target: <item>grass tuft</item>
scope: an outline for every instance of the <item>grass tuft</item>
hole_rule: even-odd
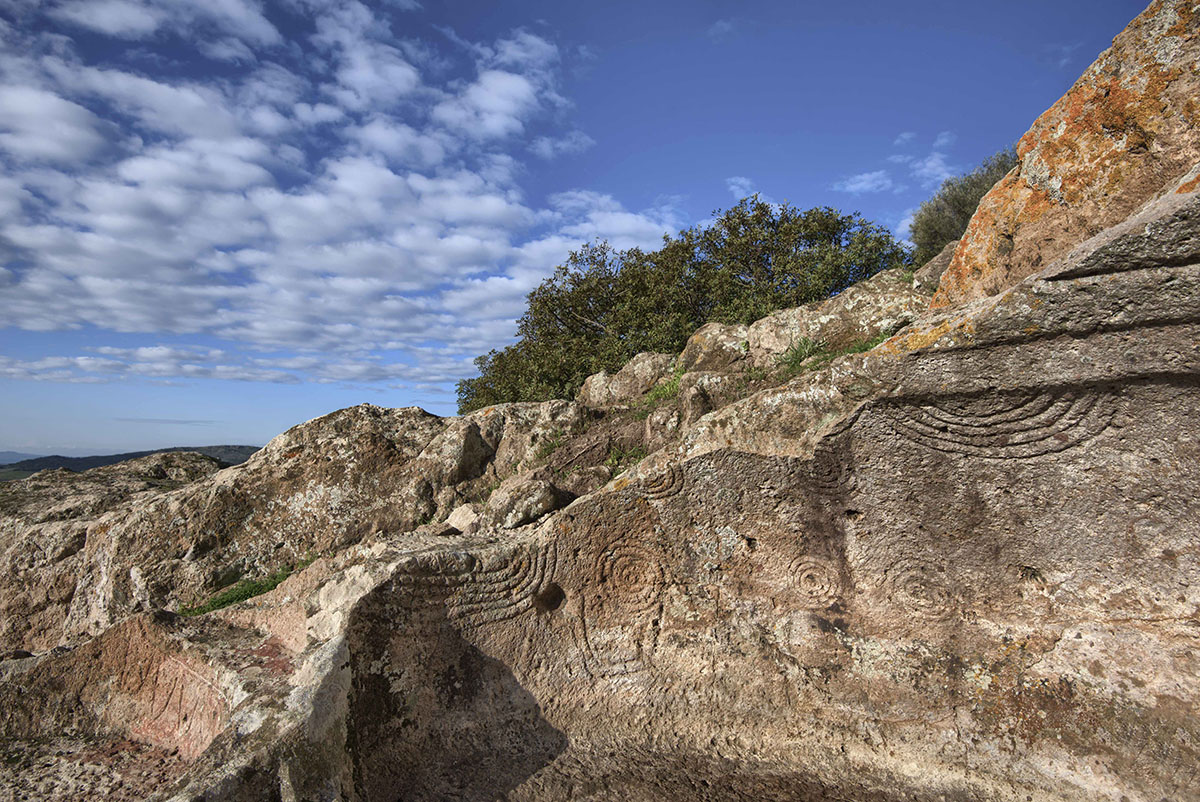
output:
[[[244,579],[221,591],[200,605],[180,608],[179,614],[183,616],[196,616],[221,609],[271,591],[294,573],[307,567],[315,560],[316,556],[309,556],[294,565],[285,567],[265,577],[253,579]]]

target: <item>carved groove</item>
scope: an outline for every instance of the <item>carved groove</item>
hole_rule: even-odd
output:
[[[885,584],[893,603],[922,618],[936,620],[946,619],[955,612],[954,593],[946,586],[944,576],[933,563],[907,557],[897,562],[886,570]]]
[[[648,498],[656,500],[667,498],[675,495],[682,491],[684,483],[684,477],[683,472],[679,465],[672,463],[666,465],[662,473],[644,479],[640,482],[642,493]]]
[[[470,554],[435,555],[436,559],[423,560],[422,555],[414,559],[407,572],[397,578],[398,583],[407,590],[407,598],[417,606],[441,603],[445,605],[447,617],[453,622],[475,626],[511,620],[533,609],[536,593],[553,577],[557,562],[557,550],[554,543],[541,547],[518,547],[506,552],[488,554],[482,560]]]
[[[1116,407],[1116,398],[1111,394],[1093,390],[1062,389],[1021,396],[993,396],[969,399],[942,399],[932,404],[904,406],[883,404],[878,409],[894,431],[903,438],[938,451],[996,459],[1025,458],[1059,452],[1078,445],[1103,432],[1111,423]]]
[[[810,607],[825,608],[837,601],[843,595],[842,579],[836,566],[821,558],[805,555],[794,560],[789,568],[789,579],[792,586]]]
[[[580,645],[587,671],[594,676],[620,676],[648,670],[656,646],[662,613],[662,600],[666,585],[666,576],[660,549],[629,534],[612,542],[584,565],[585,583],[581,598],[581,616],[579,624]]]

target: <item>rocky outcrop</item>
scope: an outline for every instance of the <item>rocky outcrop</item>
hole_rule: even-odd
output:
[[[0,720],[19,761],[35,754],[40,778],[70,776],[78,762],[49,752],[28,734],[71,730],[91,748],[133,740],[163,759],[161,799],[652,799],[1053,800],[1188,799],[1198,796],[1200,677],[1195,621],[1200,613],[1200,520],[1192,513],[1200,465],[1200,195],[1167,197],[1014,289],[966,308],[923,319],[879,347],[734,402],[701,418],[679,446],[653,454],[603,488],[516,530],[490,524],[470,534],[429,527],[343,549],[249,602],[195,620],[146,613],[81,646],[2,664]],[[123,643],[149,668],[136,675],[106,657]],[[187,671],[158,655],[179,655]]]
[[[89,550],[108,535],[88,527],[76,596],[135,571],[188,583],[179,548],[199,531],[221,531],[205,570],[322,541],[330,550],[265,594],[196,618],[154,610],[180,594],[147,595],[144,613],[110,590],[100,634],[0,660],[0,747],[15,772],[0,773],[0,798],[35,790],[43,798],[207,800],[792,800],[1066,802],[1200,799],[1200,515],[1200,192],[1169,192],[1003,292],[914,318],[890,316],[916,292],[907,275],[884,274],[820,334],[870,325],[889,338],[864,353],[847,347],[759,389],[740,366],[670,375],[671,360],[640,358],[635,391],[609,408],[562,402],[494,407],[453,420],[364,405],[288,431],[248,463],[151,497],[117,502],[98,518],[126,539],[105,558]],[[223,482],[249,494],[237,517],[197,528]],[[788,319],[812,320],[819,306]]]
[[[212,475],[220,469],[217,460],[196,453],[176,452],[157,454],[77,473],[63,469],[41,471],[22,480],[0,484],[0,607],[0,654],[15,648],[42,649],[57,645],[65,612],[76,594],[79,576],[88,571],[86,549],[89,531],[95,530],[110,511],[159,497],[162,493]]]
[[[674,359],[671,355],[646,352],[637,355],[617,372],[611,376],[605,372],[591,375],[584,382],[577,399],[580,406],[596,409],[607,408],[634,402],[671,373]]]
[[[922,294],[933,295],[936,291],[942,277],[949,265],[959,242],[957,239],[950,242],[935,256],[914,272],[913,279],[913,288]]]
[[[688,340],[678,360],[679,365],[684,372],[704,371],[708,372],[726,370],[745,361],[749,350],[748,335],[748,327],[744,325],[729,325],[711,322],[698,329]]]
[[[216,472],[216,461],[196,455],[160,455],[78,474],[87,487],[109,486],[104,502],[86,501],[96,512],[56,524],[5,515],[5,545],[13,580],[0,583],[0,609],[5,610],[0,648],[39,650],[98,634],[132,612],[192,604],[242,577],[264,576],[317,555],[330,553],[372,536],[410,531],[423,522],[444,518],[461,503],[479,499],[531,457],[543,441],[579,426],[579,411],[572,403],[557,402],[493,406],[460,419],[442,419],[415,408],[389,410],[367,405],[339,411],[285,431],[244,464]],[[185,458],[205,467],[211,476],[163,493],[132,495],[110,479],[114,471],[140,475],[143,463],[182,465]],[[28,507],[54,509],[83,505],[63,482],[52,484],[53,503],[26,491],[44,484],[45,473],[3,486]]]
[[[799,342],[808,341],[834,351],[896,331],[915,320],[929,307],[929,297],[913,287],[911,276],[903,270],[896,269],[880,273],[845,290],[827,301],[776,312],[752,324],[748,332],[748,349],[750,358],[756,365],[766,368],[774,367],[782,355]]]
[[[1200,160],[1200,12],[1192,0],[1156,0],[1124,30],[1063,97],[1042,115],[1018,143],[1019,164],[984,197],[956,251],[932,305],[945,307],[994,294],[1049,265],[1080,241],[1122,221],[1149,200],[1173,191],[1190,192],[1200,186],[1200,174],[1192,170]]]

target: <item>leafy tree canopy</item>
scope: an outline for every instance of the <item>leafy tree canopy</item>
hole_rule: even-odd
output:
[[[481,375],[458,383],[459,410],[463,413],[497,403],[571,397],[591,373],[616,370],[641,351],[674,352],[681,350],[688,337],[705,322],[750,323],[773,311],[823,299],[882,270],[910,263],[908,253],[885,228],[825,206],[804,211],[788,205],[771,205],[756,197],[744,199],[705,227],[694,227],[665,238],[659,251],[616,250],[603,241],[584,245],[528,296],[527,310],[518,322],[518,342],[475,359]]]
[[[948,178],[933,196],[922,204],[914,215],[909,235],[916,248],[913,257],[914,264],[922,265],[935,256],[950,242],[962,236],[982,197],[1018,163],[1015,146],[1011,146],[989,157],[969,174]]]

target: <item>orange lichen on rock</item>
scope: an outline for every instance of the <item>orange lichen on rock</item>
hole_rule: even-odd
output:
[[[931,305],[937,309],[1001,292],[1044,267],[1087,238],[1129,216],[1148,201],[1164,193],[1200,161],[1200,15],[1192,1],[1153,2],[1089,68],[1073,87],[1035,122],[1018,144],[1019,165],[986,194],[957,248]],[[1176,191],[1193,191],[1198,183],[1195,179]]]

